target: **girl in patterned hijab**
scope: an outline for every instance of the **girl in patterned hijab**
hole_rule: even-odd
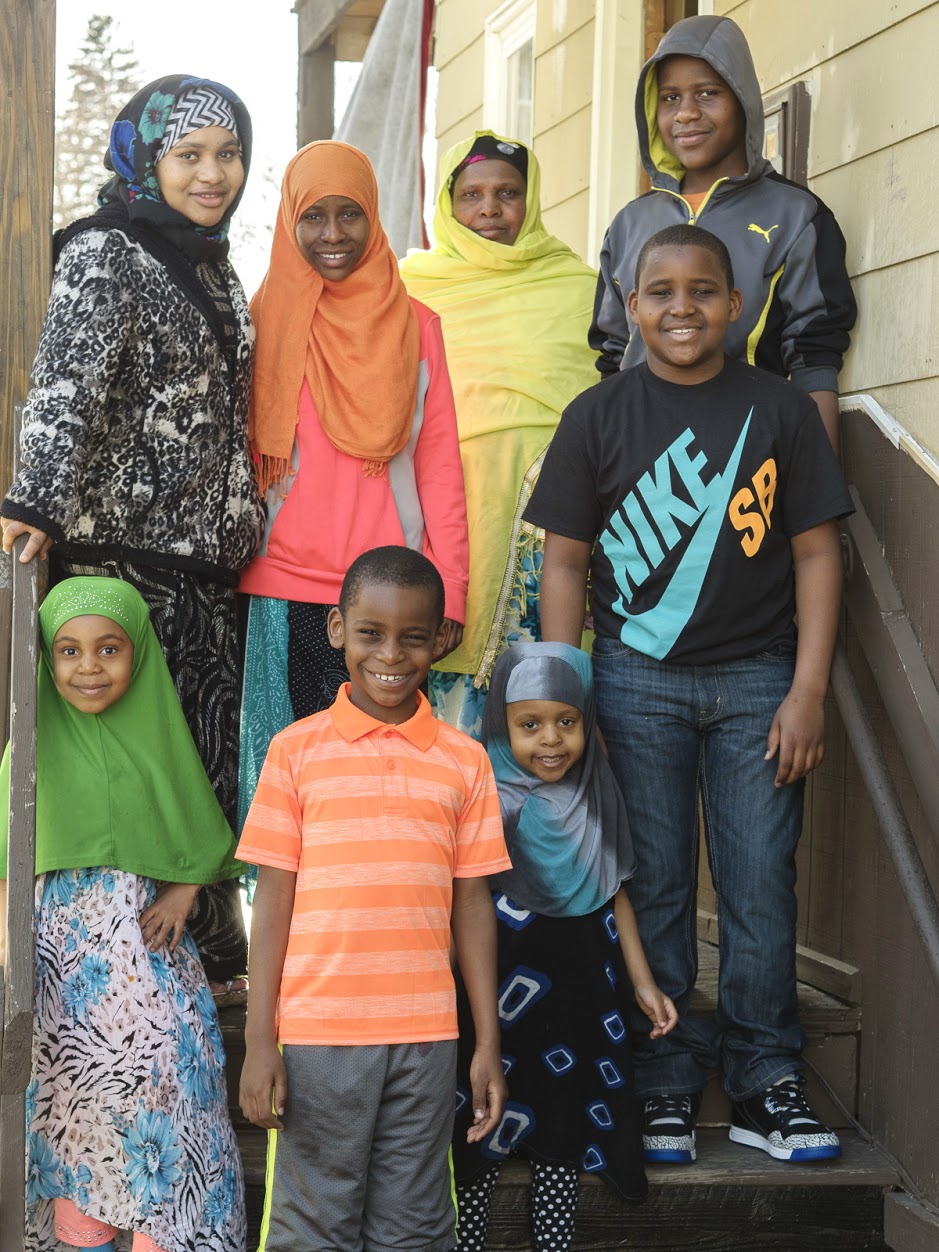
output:
[[[465,1142],[473,1114],[468,1078],[474,1037],[465,994],[461,992],[457,1112],[453,1142],[454,1171],[458,1187],[460,1252],[481,1252],[485,1245],[489,1205],[500,1161],[515,1154],[532,1161],[533,1246],[543,1252],[564,1252],[574,1235],[578,1170],[599,1175],[622,1199],[641,1200],[646,1193],[638,1106],[631,1083],[628,998],[635,997],[634,1029],[640,1020],[655,1039],[668,1034],[678,1019],[672,1002],[654,985],[624,885],[636,869],[624,804],[597,736],[591,661],[584,652],[562,643],[534,643],[511,646],[496,662],[484,713],[483,737],[496,777],[506,841],[513,868],[492,879],[498,930],[499,1016],[510,1094],[502,1124],[477,1145]]]
[[[226,256],[228,227],[243,194],[250,159],[252,134],[249,114],[240,100],[229,88],[209,80],[175,74],[153,82],[136,94],[120,113],[112,126],[109,150],[104,163],[115,175],[99,192],[100,205],[123,204],[130,222],[149,222],[189,256]],[[189,138],[189,147],[207,143],[206,131],[231,169],[226,185],[212,188],[218,203],[191,201],[187,205],[185,192],[180,192],[170,171],[174,163],[173,152]]]

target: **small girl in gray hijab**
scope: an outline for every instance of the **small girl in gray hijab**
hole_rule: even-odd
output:
[[[473,1116],[467,1072],[473,1049],[471,1016],[461,991],[457,1115],[452,1147],[459,1202],[459,1249],[468,1252],[484,1248],[491,1199],[500,1163],[512,1155],[531,1160],[533,1245],[540,1252],[568,1249],[573,1238],[578,1171],[599,1174],[618,1195],[632,1202],[646,1198],[640,1111],[633,1089],[625,1000],[630,988],[653,1025],[651,1038],[665,1036],[678,1021],[673,1003],[656,986],[644,954],[624,883],[635,873],[635,860],[623,800],[597,737],[591,663],[588,655],[564,643],[518,644],[498,658],[484,714],[483,737],[497,780],[505,834],[513,868],[492,880],[498,925],[500,1026],[510,1096],[502,1123],[486,1140],[469,1146],[464,1138]]]

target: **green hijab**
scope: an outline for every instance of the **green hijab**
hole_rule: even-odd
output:
[[[143,598],[131,584],[113,578],[81,577],[62,581],[49,592],[40,609],[41,655],[38,679],[37,737],[36,874],[61,869],[106,866],[168,882],[207,883],[238,876],[245,868],[233,858],[234,840],[196,750]],[[52,645],[62,624],[80,615],[101,615],[121,625],[134,645],[131,685],[123,696],[100,714],[82,713],[60,696],[53,678]],[[0,824],[0,866],[6,873],[8,808],[5,804]],[[9,795],[9,745],[0,764],[0,795]]]

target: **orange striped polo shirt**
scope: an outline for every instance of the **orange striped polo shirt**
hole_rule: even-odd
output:
[[[378,721],[351,705],[347,683],[330,709],[293,724],[273,739],[239,843],[239,859],[297,873],[296,894],[280,990],[278,1038],[286,1044],[348,1044],[426,1042],[457,1037],[455,990],[449,959],[453,878],[490,875],[509,868],[494,777],[483,747],[435,718],[422,694],[414,717],[397,726]]]

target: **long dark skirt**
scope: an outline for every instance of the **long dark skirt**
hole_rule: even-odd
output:
[[[234,831],[237,816],[238,736],[241,679],[236,626],[234,589],[197,574],[122,561],[97,564],[68,562],[51,554],[50,579],[53,584],[73,576],[117,577],[134,585],[146,602],[194,742],[221,806]],[[221,982],[244,974],[247,968],[247,944],[237,879],[206,886],[197,896],[196,912],[188,924],[210,982]]]
[[[468,1182],[491,1164],[517,1156],[539,1163],[559,1163],[600,1176],[620,1197],[633,1201],[644,1200],[647,1190],[642,1155],[640,1110],[634,1089],[627,1025],[631,992],[617,936],[611,905],[579,918],[548,918],[522,909],[498,893],[495,898],[498,933],[499,1007],[503,1060],[510,1097],[501,1126],[478,1145],[467,1145],[466,1133],[473,1121],[469,1069],[475,1043],[468,1001],[461,984],[459,991],[458,1095],[453,1145],[454,1172],[458,1183]]]

